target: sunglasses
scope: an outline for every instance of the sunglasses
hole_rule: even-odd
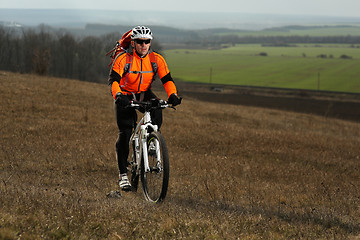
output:
[[[143,39],[135,39],[135,42],[140,45],[144,44],[142,43],[149,44],[151,41],[151,39],[141,40]]]

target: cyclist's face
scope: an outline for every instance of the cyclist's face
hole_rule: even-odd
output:
[[[132,41],[132,44],[135,49],[140,56],[143,57],[147,54],[151,45],[151,40],[149,39],[142,38],[138,39],[134,39],[136,40]]]

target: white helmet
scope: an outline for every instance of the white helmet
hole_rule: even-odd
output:
[[[153,39],[151,30],[147,27],[143,26],[138,26],[132,29],[131,39],[136,39],[140,38]]]

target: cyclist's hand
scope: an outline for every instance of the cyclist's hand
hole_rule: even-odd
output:
[[[182,98],[178,96],[174,93],[172,94],[171,94],[168,100],[168,103],[171,104],[173,105],[171,106],[175,106],[181,104]]]
[[[119,92],[119,93],[116,94],[116,98],[115,103],[120,106],[123,107],[125,107],[129,105],[130,103],[130,99],[125,95]]]

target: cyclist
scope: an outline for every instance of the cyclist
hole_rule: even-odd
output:
[[[120,55],[114,61],[110,70],[108,82],[111,89],[112,96],[115,100],[115,112],[119,133],[116,143],[116,149],[119,172],[119,185],[122,190],[127,191],[131,190],[131,186],[127,176],[127,160],[129,152],[129,141],[137,120],[137,115],[135,109],[127,107],[132,99],[140,101],[145,101],[157,97],[151,90],[151,84],[155,77],[156,71],[163,85],[168,96],[168,102],[174,106],[181,104],[181,99],[177,94],[177,90],[165,60],[160,54],[151,51],[150,47],[153,36],[151,31],[148,27],[142,26],[138,26],[132,29],[131,36],[131,42],[132,50],[124,54]],[[155,124],[160,128],[162,121],[162,111],[159,109],[151,112],[151,116]],[[157,70],[155,70],[152,62],[155,57]]]

